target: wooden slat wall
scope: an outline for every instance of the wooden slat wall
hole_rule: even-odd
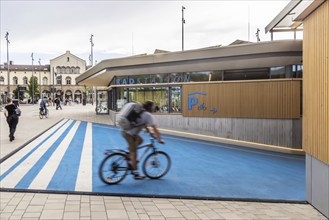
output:
[[[216,83],[194,84],[189,84],[183,85],[183,91],[182,96],[183,100],[183,116],[188,117],[212,117],[235,118],[262,118],[285,119],[300,118],[300,92],[301,80],[285,79],[284,80],[252,81],[250,82],[244,81]],[[198,104],[192,106],[192,110],[188,110],[189,97],[194,97],[198,99]],[[201,103],[205,103],[206,109],[202,110],[198,109]],[[202,92],[207,95],[197,94],[188,95],[192,92]],[[211,111],[216,108],[217,112]]]
[[[303,149],[308,153],[327,164],[329,164],[329,30],[329,1],[326,1],[304,21],[303,54],[303,65],[304,69],[303,74]]]

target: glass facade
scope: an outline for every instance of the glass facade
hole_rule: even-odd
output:
[[[109,109],[116,111],[120,111],[124,104],[131,101],[137,101],[142,103],[148,100],[152,100],[155,105],[155,112],[160,113],[181,113],[182,110],[181,105],[182,105],[181,100],[182,88],[181,83],[198,82],[224,81],[241,80],[273,79],[278,78],[302,78],[302,65],[290,65],[289,66],[285,66],[262,68],[227,70],[199,71],[195,72],[166,73],[162,74],[137,75],[129,76],[118,76],[113,79],[111,83],[111,89],[109,92]]]

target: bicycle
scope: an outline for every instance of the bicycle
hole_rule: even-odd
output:
[[[119,183],[125,178],[129,170],[131,174],[133,174],[132,167],[130,163],[130,156],[128,150],[116,149],[112,149],[110,150],[106,150],[104,153],[106,156],[101,163],[99,169],[99,176],[101,180],[105,183],[110,185]],[[168,154],[164,152],[157,149],[154,142],[156,138],[151,135],[150,139],[150,143],[144,145],[138,146],[137,150],[144,148],[146,148],[139,158],[137,159],[137,163],[138,163],[144,159],[142,166],[143,173],[150,179],[158,179],[162,177],[167,174],[171,166],[171,160]],[[147,154],[150,149],[152,151],[148,154]]]
[[[42,117],[48,118],[49,114],[49,110],[45,111],[45,108],[40,107],[39,110],[40,110],[39,113],[39,118],[42,119],[44,118]]]
[[[95,110],[97,111],[95,112],[99,112],[97,113],[107,111],[107,106],[102,103],[99,103]]]

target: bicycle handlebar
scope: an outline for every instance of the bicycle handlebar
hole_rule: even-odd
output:
[[[149,133],[149,134],[151,138],[151,139],[156,140],[157,140],[157,138],[153,133]],[[158,139],[158,143],[164,144],[165,142],[162,140],[159,141]]]

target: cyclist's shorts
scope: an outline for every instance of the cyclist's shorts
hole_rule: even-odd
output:
[[[125,138],[129,145],[129,151],[132,152],[136,152],[137,147],[143,142],[143,139],[138,135],[132,135],[125,133],[127,132],[122,131],[121,133],[124,138]]]

